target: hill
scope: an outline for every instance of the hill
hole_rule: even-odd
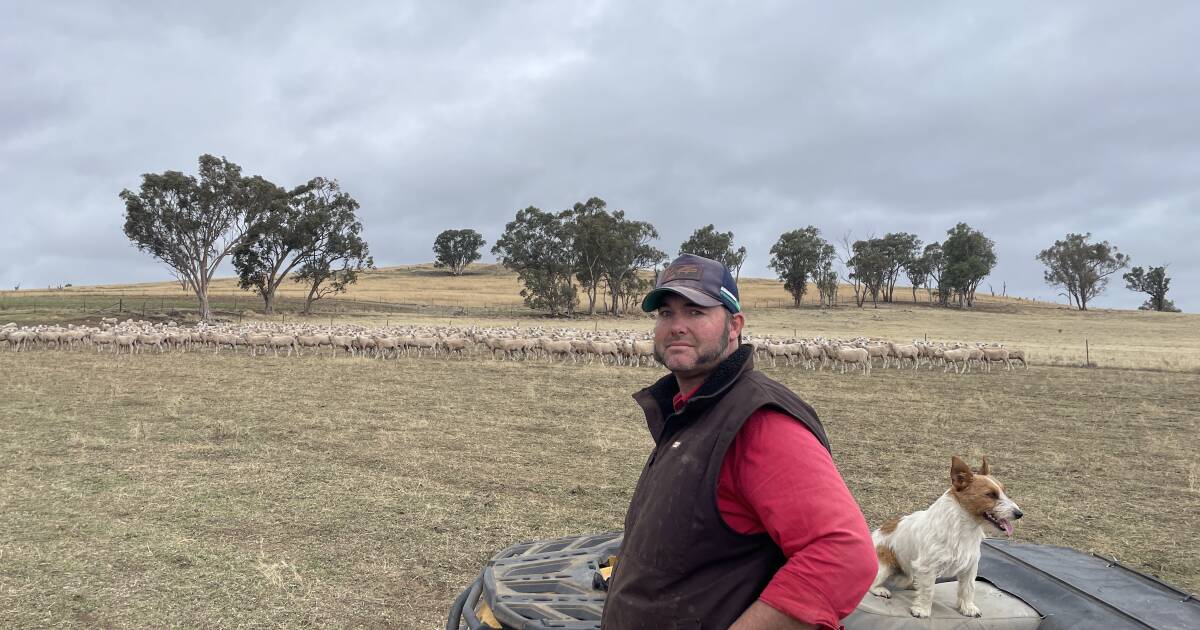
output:
[[[1035,363],[1200,372],[1200,315],[1100,309],[1078,312],[1061,305],[1013,297],[979,295],[977,306],[969,310],[931,306],[922,290],[914,303],[909,287],[897,287],[895,304],[854,306],[852,289],[842,286],[837,308],[818,309],[807,295],[804,307],[797,309],[779,281],[761,278],[740,278],[739,287],[752,333],[786,337],[841,337],[868,336],[900,340],[924,339],[971,342],[997,342],[1027,350]],[[384,322],[429,321],[511,325],[515,324],[649,330],[653,320],[637,312],[618,318],[606,317],[552,321],[523,307],[517,275],[497,265],[474,265],[460,278],[426,264],[383,268],[368,272],[343,296],[318,302],[314,322],[341,319]],[[0,323],[11,321],[22,324],[95,322],[100,316],[172,317],[179,320],[195,309],[195,298],[173,281],[0,292]],[[216,279],[211,290],[213,306],[224,318],[260,317],[261,299],[237,288],[235,278]],[[296,318],[305,292],[300,286],[288,282],[280,289],[279,318]]]

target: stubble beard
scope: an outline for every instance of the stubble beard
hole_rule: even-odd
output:
[[[693,374],[710,371],[722,360],[729,345],[729,334],[731,327],[731,322],[727,319],[716,348],[707,352],[700,353],[690,368],[676,370],[667,365],[663,352],[655,344],[654,353],[655,359],[661,364],[668,367],[671,372],[678,375],[689,376]]]

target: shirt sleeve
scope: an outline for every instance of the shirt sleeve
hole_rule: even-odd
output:
[[[747,420],[725,457],[718,486],[718,505],[728,524],[741,533],[767,532],[788,559],[761,594],[761,601],[797,620],[829,628],[840,628],[840,619],[850,614],[866,593],[877,571],[877,563],[870,533],[863,514],[845,484],[830,455],[807,427],[784,413],[762,408]]]

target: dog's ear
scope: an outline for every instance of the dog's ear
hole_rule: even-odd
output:
[[[963,460],[956,456],[952,456],[951,478],[953,488],[958,491],[962,491],[969,486],[973,478],[973,474],[968,466]]]
[[[985,456],[982,460],[982,464],[979,470],[978,474],[983,475],[990,475],[990,467]]]

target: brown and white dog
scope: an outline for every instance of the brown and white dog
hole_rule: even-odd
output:
[[[913,587],[917,591],[909,613],[916,617],[930,617],[935,580],[941,575],[956,575],[958,584],[957,605],[960,614],[974,618],[981,615],[973,600],[982,539],[990,533],[1012,535],[1012,521],[1023,517],[1023,512],[1005,493],[1002,484],[992,477],[985,457],[978,472],[972,472],[964,461],[956,456],[952,458],[951,487],[927,509],[889,520],[872,533],[879,564],[877,576],[870,590],[875,595],[890,599],[892,592],[883,585],[893,575],[901,574],[901,588]]]

